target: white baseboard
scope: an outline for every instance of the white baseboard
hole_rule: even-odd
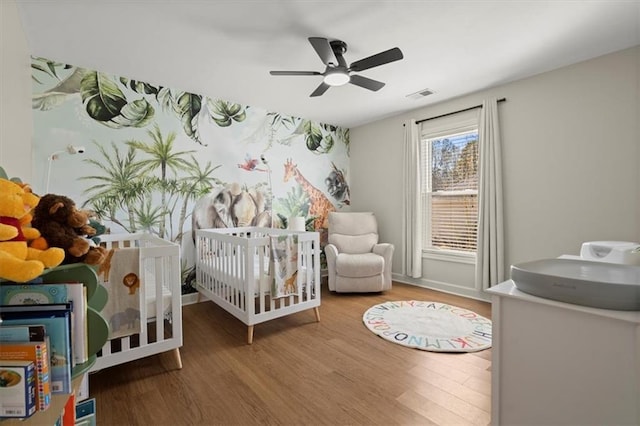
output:
[[[198,298],[199,293],[195,292],[197,293],[191,293],[182,295],[182,306],[198,303],[197,297]]]
[[[399,282],[442,292],[455,295],[488,302],[491,302],[491,295],[482,290],[466,287],[448,283],[424,279],[422,278],[413,278],[405,275],[393,273],[392,276],[393,281]]]

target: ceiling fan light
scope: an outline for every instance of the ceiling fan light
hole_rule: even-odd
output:
[[[324,83],[325,83],[331,86],[340,86],[346,84],[350,81],[350,77],[348,73],[340,71],[335,71],[325,75],[324,79]]]

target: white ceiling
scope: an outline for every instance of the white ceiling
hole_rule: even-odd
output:
[[[16,0],[31,51],[34,55],[208,96],[331,124],[353,127],[382,118],[640,44],[640,1],[559,1],[373,1],[145,0]],[[310,98],[309,94],[321,83],[321,77],[286,77],[269,75],[269,70],[299,70],[324,71],[324,66],[307,40],[311,36],[344,40],[349,46],[344,58],[349,63],[397,46],[405,53],[403,60],[364,71],[360,75],[385,82],[386,86],[376,93],[353,85],[332,88],[321,97]],[[425,88],[432,89],[436,93],[418,101],[406,97]]]

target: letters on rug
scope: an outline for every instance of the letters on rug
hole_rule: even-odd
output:
[[[436,302],[424,301],[390,301],[370,307],[363,315],[363,322],[368,329],[384,339],[400,345],[427,351],[444,352],[473,352],[490,348],[492,343],[492,321],[472,311],[451,305]]]

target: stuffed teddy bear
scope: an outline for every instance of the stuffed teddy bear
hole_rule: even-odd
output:
[[[92,243],[88,237],[95,235],[95,229],[88,225],[89,221],[89,213],[76,207],[75,202],[66,196],[51,194],[46,194],[41,199],[34,211],[33,225],[39,230],[49,246],[62,248],[65,253],[64,264],[83,262],[90,265],[99,265],[106,258],[107,250]]]
[[[28,246],[27,241],[37,238],[41,235],[36,228],[28,226],[31,211],[39,204],[39,198],[31,192],[29,187],[9,180],[0,178],[0,278],[18,282],[28,282],[39,276],[45,269],[59,265],[64,260],[64,253],[62,249],[53,247],[45,250],[40,250]]]

